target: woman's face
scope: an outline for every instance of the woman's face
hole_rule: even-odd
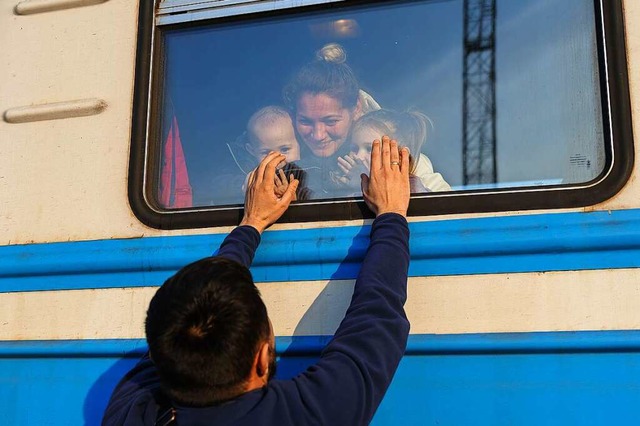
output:
[[[353,122],[356,109],[343,108],[341,101],[323,93],[314,94],[304,93],[298,100],[296,108],[295,125],[299,135],[316,157],[329,157],[336,153],[348,138],[350,129]]]

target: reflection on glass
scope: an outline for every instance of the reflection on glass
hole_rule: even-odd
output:
[[[465,2],[404,1],[286,15],[282,17],[217,23],[163,32],[165,47],[163,137],[156,192],[159,204],[166,208],[237,205],[243,202],[247,175],[271,149],[287,156],[283,169],[301,179],[299,201],[360,197],[359,174],[368,172],[368,153],[373,139],[387,134],[412,150],[412,192],[417,195],[431,192],[584,183],[596,178],[603,170],[605,161],[593,1],[587,0],[496,0],[495,11],[492,78],[495,113],[489,124],[495,130],[494,155],[487,156],[473,146],[472,135],[463,134],[463,122],[487,119],[477,115],[488,97],[483,92],[473,98],[477,108],[463,108],[464,88],[471,78],[482,85],[482,68],[471,72],[464,59],[469,50],[465,28]],[[464,164],[467,156],[478,155],[495,173],[495,178],[474,181]]]

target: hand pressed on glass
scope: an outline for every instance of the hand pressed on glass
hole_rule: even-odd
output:
[[[370,161],[368,157],[366,160],[359,158],[352,153],[350,153],[342,157],[338,157],[337,164],[341,172],[333,174],[332,177],[335,183],[348,187],[352,187],[355,189],[359,189],[359,178],[361,174],[369,174],[369,165]]]
[[[260,163],[258,167],[249,174],[247,191],[246,191],[244,216],[241,225],[249,225],[261,232],[280,218],[291,202],[295,197],[295,193],[299,183],[292,173],[289,177],[287,188],[281,196],[276,194],[276,186],[275,182],[277,165],[284,161],[285,156],[271,151]]]
[[[410,167],[409,159],[410,155],[409,149],[405,147],[398,149],[398,143],[387,136],[383,136],[382,141],[376,139],[372,145],[370,175],[362,174],[361,179],[362,191],[366,205],[378,216],[382,214],[392,212],[406,216],[410,197],[409,171]]]

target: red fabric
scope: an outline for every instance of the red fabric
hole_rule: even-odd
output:
[[[189,180],[186,162],[181,142],[177,120],[174,115],[167,139],[164,144],[159,193],[159,201],[161,205],[166,208],[179,208],[192,206],[192,189],[190,185]]]

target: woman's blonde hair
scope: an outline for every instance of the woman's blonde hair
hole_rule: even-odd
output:
[[[418,111],[414,111],[401,112],[385,109],[381,109],[365,114],[354,123],[353,131],[360,129],[371,128],[382,136],[386,135],[397,141],[399,145],[408,147],[411,153],[410,162],[410,174],[415,171],[420,154],[423,147],[426,142],[427,136],[428,128],[431,123],[430,119],[424,114]]]

